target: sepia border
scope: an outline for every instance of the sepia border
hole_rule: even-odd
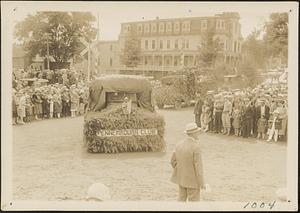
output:
[[[78,1],[74,2],[20,2],[5,2],[1,1],[1,8],[1,94],[1,194],[1,210],[83,210],[87,211],[92,210],[112,210],[116,211],[123,210],[168,210],[179,211],[183,210],[188,211],[217,210],[252,210],[243,208],[247,202],[207,202],[205,201],[197,203],[161,202],[144,202],[140,201],[136,202],[88,202],[66,201],[52,202],[35,200],[25,201],[12,200],[12,153],[13,149],[12,144],[11,105],[11,88],[12,76],[10,71],[12,70],[12,31],[13,33],[12,25],[14,8],[36,10],[49,10],[62,11],[66,10],[81,11],[94,11],[96,7],[106,2],[82,2]],[[294,211],[298,210],[298,127],[298,17],[298,2],[151,2],[154,8],[162,4],[178,4],[178,6],[185,4],[202,4],[201,7],[206,7],[208,11],[214,11],[217,9],[221,9],[225,11],[233,10],[242,11],[262,11],[266,12],[270,9],[278,8],[278,12],[283,11],[289,12],[289,31],[288,66],[289,70],[288,79],[288,112],[290,119],[288,119],[287,171],[287,178],[288,198],[290,202],[283,203],[277,202],[272,211]],[[252,209],[262,211],[268,211],[271,209]],[[129,4],[137,2],[125,2]]]

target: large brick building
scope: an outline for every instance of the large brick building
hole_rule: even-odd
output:
[[[222,13],[214,16],[206,17],[177,18],[167,19],[161,19],[157,18],[154,20],[122,23],[118,41],[99,42],[100,56],[100,70],[103,72],[111,70],[125,72],[129,72],[133,68],[128,68],[124,65],[120,63],[120,58],[126,39],[133,38],[137,38],[140,43],[141,52],[140,59],[140,64],[134,69],[137,71],[150,73],[172,71],[179,69],[183,66],[195,66],[198,61],[197,59],[203,38],[209,30],[213,32],[214,37],[219,39],[222,49],[219,55],[222,60],[233,67],[235,67],[241,58],[241,48],[242,44],[241,27],[238,13]]]

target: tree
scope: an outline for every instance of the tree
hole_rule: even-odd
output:
[[[258,69],[264,69],[268,58],[268,56],[266,48],[266,44],[264,40],[259,39],[261,32],[261,31],[255,29],[245,40],[243,43],[243,46],[242,53],[244,56],[244,58],[248,60],[253,62],[253,66]]]
[[[125,66],[133,69],[134,68],[140,63],[140,59],[141,51],[140,42],[137,38],[133,37],[132,37],[125,39],[124,48],[122,49],[121,58],[121,64],[122,62]]]
[[[202,44],[200,48],[199,49],[199,63],[201,66],[208,67],[214,67],[216,63],[219,52],[221,48],[219,43],[219,39],[215,39],[214,37],[214,33],[215,34],[213,30],[208,30],[208,32],[204,34],[204,35],[202,38]]]
[[[47,46],[46,33],[49,33],[49,55],[53,57],[56,62],[67,62],[69,59],[79,57],[80,48],[82,45],[79,39],[82,38],[89,42],[95,38],[96,34],[96,29],[92,27],[92,22],[96,21],[95,18],[90,12],[39,12],[35,15],[28,15],[24,20],[16,24],[14,35],[18,40],[23,42],[26,50],[31,58],[38,54],[42,56],[47,56]]]
[[[265,35],[264,39],[266,43],[267,47],[268,54],[271,58],[274,57],[279,57],[284,60],[287,61],[288,53],[288,14],[286,13],[272,13],[270,16],[270,21],[265,23],[264,30],[265,28]]]
[[[252,33],[247,37],[243,43],[242,53],[243,57],[243,59],[239,65],[238,66],[238,73],[244,77],[245,82],[246,86],[254,86],[259,83],[260,78],[260,74],[259,70],[264,70],[267,61],[268,55],[266,49],[266,45],[264,40],[260,39],[259,39],[261,32],[262,31],[258,30],[254,29]]]
[[[242,75],[244,76],[245,84],[244,86],[251,87],[255,86],[259,83],[259,73],[257,68],[251,58],[245,58],[239,65],[239,70],[240,70]]]

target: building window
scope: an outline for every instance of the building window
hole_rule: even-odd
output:
[[[160,40],[160,49],[163,49],[163,40]]]
[[[145,40],[145,49],[148,49],[148,40]]]
[[[151,26],[151,31],[152,33],[156,33],[157,31],[156,27],[156,23],[152,23]]]
[[[110,51],[114,50],[113,49],[113,45],[110,45]]]
[[[234,52],[238,52],[236,50],[237,46],[237,42],[235,40],[234,43]]]
[[[147,65],[148,64],[148,60],[146,55],[145,58],[145,63],[143,64]]]
[[[177,49],[178,49],[178,40],[176,39],[175,41],[174,48]]]
[[[160,23],[159,26],[159,31],[160,33],[164,32],[164,23]]]
[[[111,57],[110,59],[110,65],[111,67],[113,65],[113,61]]]
[[[185,32],[185,23],[182,23],[182,32]]]
[[[174,59],[174,66],[177,66],[178,64],[178,56],[175,56]]]
[[[143,29],[142,31],[142,25],[140,23],[138,26],[138,33],[141,34],[142,34]]]
[[[128,32],[129,34],[130,30],[130,27],[129,24],[126,28],[126,32]]]
[[[216,29],[220,29],[220,21],[218,19],[216,22]]]
[[[155,49],[155,40],[152,40],[152,49]]]
[[[189,48],[189,40],[186,40],[186,45],[185,46],[188,50]]]
[[[123,27],[125,33],[128,33],[130,30],[130,25],[124,25],[124,29]]]
[[[168,57],[166,59],[166,65],[169,66],[170,65],[170,61]]]
[[[182,31],[185,32],[189,32],[190,30],[190,23],[188,22],[183,22],[182,25]]]
[[[149,24],[145,24],[144,29],[145,33],[149,33],[150,31],[150,29]]]
[[[224,20],[217,20],[216,29],[225,29],[225,24]]]
[[[179,32],[180,30],[180,23],[179,22],[175,22],[174,26],[174,30],[175,32]]]
[[[162,57],[159,57],[159,66],[162,66]]]
[[[170,40],[167,40],[167,49],[170,49]]]
[[[167,24],[167,30],[165,31],[169,32],[172,32],[172,24],[173,23],[169,22]]]
[[[223,49],[224,49],[224,43],[222,41],[220,44],[220,48]]]

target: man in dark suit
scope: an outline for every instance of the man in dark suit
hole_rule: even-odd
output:
[[[201,127],[201,122],[200,118],[202,113],[202,107],[204,103],[198,94],[197,95],[198,100],[197,102],[194,109],[195,120],[195,124],[196,123],[198,127]]]
[[[171,179],[172,182],[179,185],[179,194],[178,201],[200,201],[200,188],[204,189],[203,172],[201,153],[200,146],[198,140],[199,134],[201,129],[194,123],[191,123],[186,126],[185,132],[187,136],[182,142],[177,145],[171,159],[171,164],[173,168],[173,173]]]
[[[255,116],[254,114],[255,122],[254,122],[257,126],[257,124],[259,119],[263,117],[268,121],[270,116],[270,108],[264,103],[266,103],[266,99],[263,99],[263,98],[258,101],[260,101],[260,105],[256,107],[255,112]],[[254,127],[257,129],[257,127],[258,126]]]

